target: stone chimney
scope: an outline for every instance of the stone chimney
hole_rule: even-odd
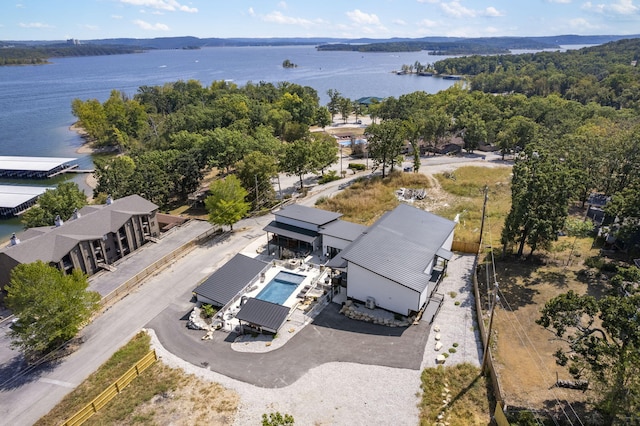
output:
[[[57,215],[54,222],[56,227],[59,227],[63,225],[64,223],[60,216],[61,215]]]

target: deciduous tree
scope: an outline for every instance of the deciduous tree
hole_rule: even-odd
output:
[[[205,200],[205,205],[208,212],[210,222],[219,225],[228,225],[233,231],[233,224],[240,220],[249,210],[250,205],[245,199],[249,193],[242,187],[240,180],[234,175],[229,175],[222,179],[216,180],[210,186],[210,195]]]
[[[42,226],[53,225],[55,218],[59,215],[61,219],[65,220],[72,216],[75,209],[79,209],[87,204],[87,198],[83,191],[81,191],[76,183],[71,182],[60,183],[57,188],[45,191],[38,199],[38,204],[30,209],[22,215],[22,224],[27,228]]]
[[[12,345],[27,353],[39,354],[46,353],[56,348],[76,335],[81,325],[87,321],[99,306],[100,294],[87,290],[88,282],[86,277],[80,270],[74,270],[71,274],[66,275],[54,267],[48,265],[41,261],[28,264],[20,264],[12,270],[10,283],[7,287],[6,304],[13,312],[17,319],[9,333],[12,339]]]

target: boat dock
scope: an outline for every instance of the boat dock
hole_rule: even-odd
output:
[[[0,156],[0,178],[21,179],[44,179],[52,177],[78,167],[78,165],[69,164],[78,158],[44,157],[8,156]]]

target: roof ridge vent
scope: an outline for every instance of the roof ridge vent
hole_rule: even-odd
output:
[[[59,227],[63,225],[64,223],[65,222],[61,219],[60,215],[57,215],[54,221],[56,227]]]
[[[77,208],[74,208],[73,214],[72,215],[72,219],[78,219],[82,216],[81,215]]]
[[[106,205],[111,205],[113,203],[113,199],[111,195],[108,195],[106,199]]]
[[[20,239],[16,236],[15,232],[13,232],[11,237],[10,240],[10,246],[14,246],[19,244],[20,243]]]

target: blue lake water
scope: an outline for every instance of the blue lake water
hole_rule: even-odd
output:
[[[0,155],[77,157],[81,168],[90,168],[93,164],[90,156],[75,153],[84,141],[68,128],[76,121],[71,112],[71,103],[74,98],[106,100],[113,88],[133,96],[141,85],[160,85],[172,81],[196,79],[206,86],[217,80],[231,80],[240,86],[248,82],[273,82],[288,81],[317,89],[322,104],[328,103],[327,90],[334,89],[346,97],[353,99],[367,96],[394,97],[420,90],[430,93],[435,93],[451,86],[455,82],[434,77],[400,76],[391,73],[405,64],[432,63],[445,57],[429,56],[426,52],[390,53],[318,52],[314,47],[252,47],[206,48],[198,50],[159,50],[138,54],[69,58],[51,58],[51,64],[36,66],[0,66]],[[0,239],[20,230],[19,220],[0,221]],[[84,175],[70,175],[65,178],[74,180],[89,194]],[[37,181],[6,182],[0,179],[0,183],[39,185],[50,185],[59,182]],[[286,58],[296,64],[298,68],[284,69],[281,64]]]

